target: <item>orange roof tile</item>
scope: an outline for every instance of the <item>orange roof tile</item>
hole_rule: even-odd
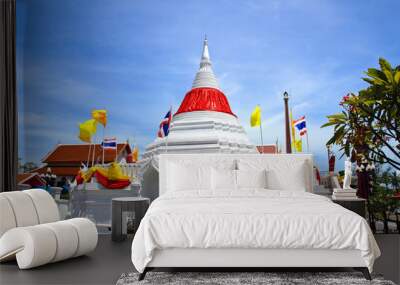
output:
[[[277,150],[276,145],[264,145],[262,146],[257,146],[257,149],[259,153],[262,153],[273,154],[277,153]]]
[[[69,167],[59,166],[50,166],[46,165],[39,168],[34,170],[34,171],[39,173],[40,174],[45,174],[47,173],[47,169],[50,168],[51,170],[51,174],[54,174],[58,176],[75,176],[77,175],[80,168],[81,167],[73,166]]]
[[[45,185],[46,183],[38,174],[37,172],[32,172],[34,173],[22,173],[17,175],[17,184],[31,184],[29,183],[32,179],[35,180],[41,184]]]
[[[35,174],[33,173],[21,173],[23,174],[18,174],[17,177],[17,183],[23,182]]]
[[[79,164],[87,161],[89,152],[89,144],[61,144],[56,146],[56,148],[43,158],[42,161],[44,163],[68,163]],[[114,161],[115,157],[115,150],[104,150],[104,162],[110,162]],[[126,148],[127,154],[131,153],[131,149],[128,143],[117,144],[117,150],[119,155]],[[100,144],[95,144],[95,161],[102,160],[102,149]],[[92,160],[93,150],[93,144],[90,149],[91,149],[90,160]]]

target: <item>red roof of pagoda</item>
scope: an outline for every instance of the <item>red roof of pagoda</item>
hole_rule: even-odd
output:
[[[184,99],[175,115],[182,113],[196,111],[210,111],[221,112],[229,114],[236,116],[231,110],[229,103],[225,95],[219,90],[215,88],[205,87],[198,88],[194,88],[186,94]]]

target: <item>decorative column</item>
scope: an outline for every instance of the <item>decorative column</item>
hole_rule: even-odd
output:
[[[284,100],[285,116],[285,127],[286,145],[286,153],[291,153],[291,147],[290,128],[289,115],[288,104],[289,94],[285,91],[283,95]]]

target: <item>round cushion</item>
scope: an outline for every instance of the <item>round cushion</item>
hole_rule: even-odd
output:
[[[16,222],[13,210],[8,199],[0,195],[0,238],[6,232],[10,229],[15,228],[16,226]]]
[[[39,224],[54,222],[60,219],[58,208],[53,198],[47,191],[40,189],[32,189],[28,190],[21,191],[30,196],[35,206],[39,221]]]
[[[94,223],[88,219],[84,218],[74,218],[64,221],[71,224],[75,228],[78,235],[78,248],[74,256],[74,257],[82,255],[92,251],[96,248],[98,239],[97,229]]]
[[[56,241],[57,245],[56,249],[56,253],[52,261],[55,262],[73,257],[78,249],[78,235],[74,227],[69,223],[65,221],[61,221],[57,222],[44,224],[42,225],[52,230],[56,237]]]
[[[29,195],[28,195],[22,191],[15,191],[11,192],[4,192],[0,194],[6,198],[9,202],[13,210],[15,217],[17,227],[22,227],[35,225],[39,223],[37,212],[32,200]]]
[[[15,255],[20,269],[26,269],[39,266],[51,262],[55,256],[57,244],[55,235],[51,229],[41,225],[13,228],[5,233],[0,240],[0,259],[8,259],[12,256]]]

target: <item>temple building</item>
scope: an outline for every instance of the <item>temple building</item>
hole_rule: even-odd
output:
[[[102,163],[102,150],[101,145],[97,144],[91,147],[87,144],[57,144],[55,148],[46,155],[41,161],[43,165],[39,168],[32,170],[32,173],[36,173],[44,175],[50,173],[56,175],[58,178],[65,177],[71,181],[75,178],[82,164],[91,164],[94,157],[94,163]],[[115,160],[119,162],[123,159],[129,161],[128,157],[132,152],[131,148],[128,142],[126,143],[117,143],[117,151],[111,150],[106,150],[104,153],[104,163],[109,163],[115,161]],[[91,154],[89,158],[89,150],[91,150]],[[93,149],[96,152],[93,154]]]
[[[148,145],[142,159],[148,159],[163,152],[174,153],[211,153],[215,152],[224,153],[251,153],[256,152],[255,146],[249,140],[245,131],[241,125],[237,117],[232,111],[226,96],[220,89],[216,78],[212,69],[212,65],[209,54],[207,39],[205,39],[201,58],[200,67],[196,75],[191,89],[185,96],[178,110],[173,116],[168,137],[160,138],[156,138],[154,142]]]
[[[147,146],[142,158],[141,163],[143,167],[143,174],[142,185],[145,196],[153,199],[158,196],[158,154],[167,153],[258,153],[257,149],[250,141],[244,129],[241,125],[237,117],[232,111],[227,98],[219,87],[217,80],[212,69],[212,64],[210,58],[207,39],[205,39],[200,63],[200,67],[196,74],[191,90],[185,96],[177,112],[173,115],[168,136],[163,138],[157,137],[152,143]]]

